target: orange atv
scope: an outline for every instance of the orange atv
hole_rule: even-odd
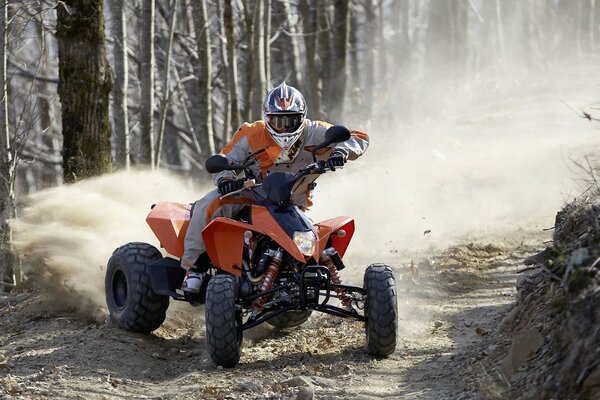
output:
[[[395,280],[391,267],[381,264],[372,264],[365,270],[363,287],[342,285],[339,273],[345,266],[342,258],[354,233],[354,220],[349,217],[339,217],[314,224],[299,208],[290,202],[294,184],[305,175],[326,173],[329,169],[324,161],[316,161],[316,150],[349,139],[349,131],[334,126],[327,131],[325,142],[313,150],[313,162],[296,174],[279,172],[268,174],[260,185],[249,178],[242,189],[229,195],[248,190],[263,193],[264,200],[248,206],[247,211],[236,220],[220,217],[210,222],[202,232],[208,255],[213,266],[205,279],[200,293],[194,295],[180,290],[185,272],[179,265],[191,207],[187,204],[161,203],[154,205],[146,220],[166,251],[177,258],[165,257],[154,246],[144,243],[130,243],[116,249],[109,261],[105,281],[106,298],[111,317],[121,328],[137,332],[150,332],[158,328],[164,321],[170,298],[187,301],[195,305],[205,303],[206,335],[210,356],[217,365],[233,368],[240,360],[243,331],[265,322],[280,328],[294,327],[305,322],[314,310],[341,317],[357,319],[366,323],[367,351],[378,356],[390,355],[395,349],[397,333],[397,309]],[[245,165],[230,165],[223,156],[212,156],[206,162],[207,171],[213,173],[225,170],[246,171],[246,177],[252,173]]]

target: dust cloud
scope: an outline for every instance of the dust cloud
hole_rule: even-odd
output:
[[[322,177],[316,190],[312,216],[316,221],[342,215],[355,216],[357,230],[348,252],[349,271],[344,271],[347,283],[361,284],[363,267],[374,262],[386,262],[396,266],[407,264],[416,255],[423,256],[469,237],[485,237],[492,241],[519,228],[538,231],[552,226],[555,213],[565,201],[579,193],[571,160],[600,145],[599,126],[578,117],[564,102],[578,108],[598,100],[598,85],[590,84],[589,77],[595,68],[583,64],[507,76],[492,81],[474,79],[451,92],[439,88],[436,110],[408,123],[389,114],[389,120],[379,117],[369,127],[351,126],[368,131],[372,143],[366,155],[342,170]],[[193,202],[208,190],[165,172],[133,171],[116,173],[36,193],[29,198],[28,205],[13,223],[17,251],[22,257],[25,275],[48,291],[64,287],[77,295],[60,295],[55,299],[84,308],[104,309],[104,272],[107,260],[115,248],[130,241],[142,241],[158,245],[145,220],[150,205],[159,201]]]
[[[14,243],[23,264],[23,271],[29,281],[50,295],[57,307],[78,307],[85,315],[100,316],[105,308],[104,287],[104,275],[107,262],[114,250],[125,243],[136,241],[148,242],[158,247],[158,243],[145,221],[146,216],[152,204],[161,201],[194,202],[203,191],[178,177],[163,171],[130,171],[110,174],[100,177],[35,193],[28,200],[28,204],[19,217],[11,223],[14,230]]]
[[[367,153],[357,161],[349,163],[344,170],[322,177],[316,190],[314,213],[316,220],[334,215],[353,215],[358,228],[348,255],[369,262],[409,261],[414,254],[438,250],[464,239],[497,240],[519,229],[539,232],[554,225],[554,215],[566,201],[582,192],[577,179],[583,172],[574,167],[573,160],[578,160],[600,146],[600,125],[579,117],[574,111],[599,100],[600,81],[589,79],[597,74],[600,63],[587,62],[526,71],[495,78],[475,78],[448,92],[448,87],[439,87],[429,97],[437,97],[435,106],[408,124],[390,113],[374,122],[369,130],[371,144]],[[421,102],[417,108],[429,109]]]

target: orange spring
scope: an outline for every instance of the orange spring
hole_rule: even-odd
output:
[[[330,280],[332,284],[341,285],[342,281],[340,277],[337,269],[333,261],[329,255],[324,254],[319,261],[327,267],[330,273]],[[348,306],[352,303],[352,299],[347,293],[344,289],[338,288],[334,288],[335,291],[339,300],[344,306]]]
[[[265,275],[264,279],[259,288],[260,292],[265,292],[271,289],[279,272],[282,263],[282,259],[274,256],[268,266]],[[267,296],[262,296],[254,301],[253,307],[257,312],[262,310],[267,299]]]

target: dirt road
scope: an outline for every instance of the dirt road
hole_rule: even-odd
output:
[[[478,398],[471,372],[486,353],[481,351],[490,332],[513,303],[515,274],[523,258],[538,251],[543,239],[538,235],[525,237],[521,231],[509,242],[478,242],[450,248],[439,254],[414,259],[414,267],[410,267],[409,259],[399,259],[394,267],[397,279],[401,331],[396,352],[386,360],[373,358],[364,353],[364,330],[360,323],[314,314],[307,323],[294,331],[277,331],[265,326],[247,331],[240,365],[234,369],[216,368],[210,360],[205,347],[202,316],[204,308],[172,303],[167,323],[152,335],[134,334],[120,330],[106,321],[93,321],[67,307],[60,307],[61,297],[49,298],[38,292],[16,294],[0,299],[0,390],[7,397],[36,398],[101,399],[118,398],[187,399],[268,399],[311,398],[327,399],[422,398],[441,399]],[[359,275],[360,266],[352,265],[349,269]]]

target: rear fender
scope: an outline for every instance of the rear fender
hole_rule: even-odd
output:
[[[146,219],[148,224],[160,242],[162,247],[171,255],[182,258],[184,249],[184,241],[190,218],[190,212],[191,206],[188,204],[183,204],[168,202],[159,202],[151,210]]]
[[[331,237],[332,245],[337,251],[341,257],[343,257],[347,249],[355,231],[354,218],[347,216],[339,217],[323,221],[316,224],[318,235],[318,243],[314,256],[315,260],[319,259],[322,252],[326,247],[328,241]],[[341,237],[336,234],[341,230],[345,231],[345,236]]]

